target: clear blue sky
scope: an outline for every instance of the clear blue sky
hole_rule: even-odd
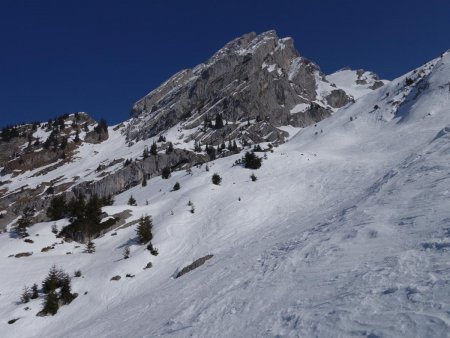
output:
[[[45,121],[49,118],[67,112],[86,111],[96,118],[105,118],[110,125],[126,119],[133,103],[180,69],[191,67],[205,60],[228,41],[249,31],[262,32],[274,28],[281,37],[292,36],[301,55],[316,61],[327,74],[345,66],[373,70],[384,78],[391,79],[437,56],[450,47],[450,1],[387,0],[295,1],[274,0],[244,1],[224,0],[218,1],[98,0],[0,0],[0,125],[38,120]]]

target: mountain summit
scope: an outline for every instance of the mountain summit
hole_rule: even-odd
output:
[[[355,72],[355,79],[349,80],[349,73],[342,83],[340,74],[336,74],[329,79],[323,74],[317,64],[299,55],[296,49],[292,38],[279,38],[274,30],[259,34],[253,33],[246,34],[228,43],[207,61],[193,68],[181,71],[137,102],[132,108],[132,117],[124,133],[128,140],[133,141],[149,138],[177,125],[182,129],[189,131],[185,141],[195,140],[207,144],[219,144],[227,140],[236,139],[243,143],[282,142],[289,135],[278,127],[286,126],[303,127],[319,121],[328,116],[337,109],[353,101],[362,87],[368,92],[385,84],[374,73]],[[226,122],[225,128],[218,130],[200,130],[202,125],[215,119],[219,113]]]

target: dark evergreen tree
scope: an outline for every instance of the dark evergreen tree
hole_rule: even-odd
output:
[[[180,185],[179,182],[176,182],[173,187],[173,191],[176,191],[180,189]]]
[[[219,174],[215,173],[214,173],[211,179],[213,184],[217,185],[221,185],[220,184],[222,180],[222,179]]]
[[[150,150],[150,154],[153,155],[157,155],[158,153],[157,144],[154,142],[151,147]]]
[[[59,303],[58,298],[56,292],[53,290],[46,295],[44,305],[42,312],[45,314],[49,314],[54,315],[56,314],[59,308]]]
[[[123,253],[123,257],[124,259],[128,259],[130,255],[130,250],[129,246],[126,246],[124,249]]]
[[[161,175],[163,179],[168,179],[171,175],[171,171],[170,167],[165,167],[162,171]]]
[[[35,283],[34,283],[31,289],[31,294],[30,298],[33,299],[37,299],[39,297],[38,290],[38,285]]]
[[[23,212],[22,216],[21,217],[18,221],[16,227],[16,233],[19,238],[24,238],[29,236],[27,229],[32,223],[31,218],[32,213],[30,209],[26,208]]]
[[[173,152],[174,148],[172,142],[170,142],[169,141],[168,146],[166,150],[166,154],[169,154]]]
[[[47,215],[50,219],[51,220],[57,220],[61,219],[65,217],[67,212],[67,208],[66,201],[64,195],[61,195],[53,197],[48,208],[47,209]]]
[[[137,206],[137,202],[132,195],[131,195],[128,201],[128,205],[133,206]]]
[[[252,174],[250,177],[252,181],[256,181],[257,179],[256,175],[253,173]]]
[[[147,246],[147,250],[149,250],[152,255],[157,256],[159,252],[158,253],[158,249],[153,247],[152,243],[150,242]]]
[[[149,152],[148,148],[146,146],[143,151],[143,159],[144,159],[148,158],[150,153]]]
[[[50,292],[55,290],[61,286],[61,280],[63,276],[63,274],[62,270],[58,269],[57,269],[55,265],[53,265],[50,270],[47,276],[44,280],[42,285],[42,289],[45,294],[47,294]]]
[[[234,139],[233,144],[233,149],[231,149],[235,152],[237,152],[238,151],[238,147],[236,142]]]
[[[201,152],[202,150],[201,146],[196,140],[194,143],[194,151],[197,152]]]
[[[66,149],[68,144],[68,141],[67,137],[63,137],[61,142],[60,147],[61,150],[65,150]]]
[[[76,198],[72,198],[70,202],[68,203],[67,207],[69,214],[72,219],[76,219],[80,221],[81,221],[84,216],[84,212],[86,207],[86,204],[84,195],[80,193]]]
[[[142,187],[148,186],[147,185],[147,179],[145,173],[142,181]]]
[[[79,143],[80,142],[79,131],[77,128],[76,133],[74,140],[75,143]]]
[[[114,204],[114,199],[112,195],[110,193],[109,195],[102,198],[102,205],[106,206],[110,206]]]
[[[71,281],[70,277],[67,273],[63,273],[60,280],[60,297],[59,297],[63,304],[67,304],[71,303],[75,296],[71,291]]]
[[[166,140],[165,136],[161,134],[159,137],[157,142],[166,142]]]
[[[242,161],[244,164],[245,168],[256,169],[260,168],[262,163],[262,159],[259,157],[253,152],[246,152],[245,156],[243,157]]]
[[[84,217],[82,218],[83,226],[84,233],[90,236],[94,234],[99,230],[99,226],[101,221],[101,217],[102,209],[101,211],[102,204],[100,199],[95,195],[87,202],[84,212]]]
[[[216,115],[215,124],[215,129],[220,129],[224,127],[223,119],[222,117],[222,113],[221,115],[220,113]]]
[[[87,253],[94,253],[95,251],[95,244],[90,238],[86,244],[85,251]]]
[[[152,227],[153,225],[151,216],[141,216],[138,226],[136,230],[138,238],[138,243],[143,244],[147,243],[152,240],[153,236],[152,231]]]

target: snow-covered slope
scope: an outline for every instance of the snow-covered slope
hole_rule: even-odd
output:
[[[130,222],[144,214],[152,215],[154,220],[154,245],[160,250],[157,257],[151,256],[143,246],[133,244],[135,226],[118,229],[116,237],[109,234],[96,240],[97,253],[86,254],[73,243],[58,244],[52,251],[41,253],[39,249],[58,241],[50,231],[51,223],[40,223],[31,228],[32,245],[1,233],[0,282],[0,331],[4,337],[184,337],[188,336],[209,337],[311,336],[330,337],[447,337],[450,329],[450,236],[449,232],[450,126],[450,53],[441,57],[365,96],[316,125],[305,128],[287,143],[276,148],[255,172],[259,180],[252,182],[249,177],[252,171],[232,165],[240,155],[219,159],[202,168],[193,168],[192,173],[175,172],[169,180],[151,179],[146,187],[137,186],[117,196],[114,206],[104,208],[110,214],[127,209],[131,210]],[[72,304],[62,307],[54,317],[36,317],[43,299],[32,301],[26,305],[17,303],[23,286],[42,281],[53,263],[69,272],[80,269],[85,277],[73,279],[73,290],[79,294]],[[215,255],[202,266],[177,279],[172,278],[182,267],[207,254]],[[219,187],[210,183],[213,172],[219,173],[223,180]],[[122,249],[131,243],[131,258],[122,260]],[[25,251],[34,251],[31,257],[16,258],[7,256]],[[131,194],[138,200],[137,207],[125,205]],[[189,213],[188,200],[195,204],[195,213]],[[177,180],[181,185],[180,191],[170,191]],[[109,281],[115,275],[122,275],[120,282]],[[11,318],[21,318],[11,326],[6,323]],[[153,268],[142,270],[149,260]],[[126,273],[134,274],[135,278],[125,278]],[[68,221],[57,221],[59,227]]]
[[[326,76],[327,81],[333,84],[342,89],[351,96],[355,99],[357,99],[367,94],[389,82],[390,81],[384,80],[380,80],[375,73],[362,70],[353,70],[346,68]]]

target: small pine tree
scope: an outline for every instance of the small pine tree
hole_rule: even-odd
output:
[[[245,156],[242,158],[245,168],[256,169],[260,168],[262,164],[262,159],[259,157],[253,152],[246,152]]]
[[[71,303],[75,296],[71,291],[71,282],[70,277],[68,274],[64,273],[61,278],[60,283],[60,300],[61,300],[63,304],[67,304]]]
[[[222,179],[219,174],[215,173],[214,173],[211,179],[213,184],[217,185],[221,185],[220,184],[222,180]]]
[[[56,220],[61,219],[65,217],[67,206],[65,198],[63,195],[59,195],[52,198],[46,212],[47,216],[52,220]]]
[[[15,229],[15,231],[18,237],[20,238],[24,238],[29,236],[29,235],[27,231],[27,227],[31,224],[30,223],[26,217],[22,216],[19,220]]]
[[[153,247],[152,243],[149,243],[147,246],[147,250],[149,250],[152,255],[157,256],[159,254],[158,249]]]
[[[192,203],[190,211],[193,215],[195,212],[195,207]]]
[[[173,187],[173,191],[176,191],[180,189],[180,186],[179,182],[176,182],[174,186]]]
[[[22,217],[18,220],[16,228],[16,233],[19,238],[24,238],[29,236],[27,229],[32,223],[31,218],[32,213],[30,209],[26,208],[23,212],[23,213]]]
[[[172,142],[170,142],[169,141],[168,146],[166,150],[166,154],[169,154],[173,152],[174,148]]]
[[[137,206],[137,202],[134,198],[133,195],[131,195],[128,201],[128,205],[133,206]]]
[[[147,147],[145,147],[143,151],[143,159],[145,159],[149,157],[149,152]]]
[[[152,240],[153,236],[152,231],[152,227],[153,225],[151,216],[141,216],[140,220],[139,221],[138,226],[136,230],[138,238],[138,243],[143,244],[147,243]]]
[[[95,244],[90,238],[89,241],[86,243],[85,250],[86,253],[94,253],[95,251]]]
[[[124,259],[128,259],[130,255],[130,250],[129,246],[126,246],[124,249],[123,253],[123,257]]]
[[[145,173],[142,181],[142,187],[146,187],[147,185],[147,179]]]
[[[31,294],[30,298],[33,299],[37,299],[39,297],[38,290],[38,285],[35,283],[34,283],[31,289]]]
[[[51,228],[51,230],[53,234],[57,234],[58,233],[58,229],[56,224],[53,224]]]
[[[31,295],[31,289],[26,286],[25,286],[21,295],[20,299],[22,303],[28,303],[30,301]]]
[[[76,134],[74,140],[75,144],[76,143],[80,142],[79,131],[78,129],[76,132]]]
[[[56,292],[53,290],[46,295],[44,305],[42,312],[45,314],[49,314],[54,315],[56,314],[59,308],[59,304],[58,299]]]
[[[168,179],[170,176],[171,175],[171,171],[169,167],[165,167],[162,171],[161,176],[163,179]]]
[[[150,154],[153,155],[157,155],[158,153],[157,146],[158,145],[154,142],[151,147],[150,150]]]
[[[221,115],[220,113],[216,115],[215,124],[215,129],[220,129],[224,127],[223,119],[222,117],[222,113]]]
[[[257,179],[256,175],[253,173],[252,174],[250,177],[253,182],[255,182]]]
[[[205,171],[208,172],[209,172],[209,167],[207,164],[205,167]]]
[[[55,290],[61,286],[60,281],[62,277],[63,272],[59,269],[57,269],[55,265],[53,265],[50,270],[47,276],[44,280],[42,284],[42,289],[45,294],[48,294],[50,291]]]

